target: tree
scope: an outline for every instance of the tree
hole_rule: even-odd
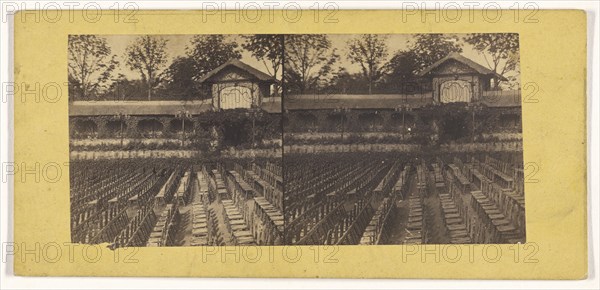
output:
[[[340,68],[335,74],[329,83],[326,87],[325,91],[329,94],[345,94],[349,93],[356,94],[364,94],[368,93],[368,82],[361,73],[349,73],[345,68]]]
[[[230,60],[231,59],[241,59],[241,54],[238,43],[234,41],[228,41],[224,35],[198,35],[193,37],[190,44],[187,48],[187,55],[193,60],[195,73],[191,76],[194,81],[201,78],[207,73]]]
[[[93,35],[70,35],[68,42],[68,70],[69,88],[71,92],[76,93],[72,96],[79,95],[80,98],[85,98],[91,95],[98,93],[98,89],[105,85],[110,78],[112,72],[118,63],[115,55],[111,55],[111,49],[108,45],[106,39]]]
[[[194,76],[196,64],[192,58],[188,56],[181,56],[174,59],[173,61],[165,71],[166,91],[176,96],[181,96],[185,99],[189,99],[198,94],[197,86],[195,82],[192,78]]]
[[[421,84],[419,77],[415,74],[420,70],[420,68],[416,61],[417,57],[413,50],[402,50],[396,52],[392,58],[385,64],[386,78],[387,80],[391,80],[387,85],[390,91],[408,94],[413,94],[422,91]]]
[[[243,36],[246,42],[242,44],[243,48],[251,52],[253,57],[262,61],[269,74],[275,78],[277,77],[279,71],[282,66],[283,56],[283,35],[265,34],[259,34],[255,35]]]
[[[287,86],[290,91],[296,91],[303,95],[309,88],[316,88],[319,82],[331,74],[332,68],[339,57],[334,50],[330,52],[331,43],[326,35],[318,34],[300,34],[298,35],[289,35],[285,36],[285,66],[284,64],[285,72],[284,77]]]
[[[98,99],[105,100],[113,100],[117,101],[132,100],[142,100],[147,99],[147,94],[145,90],[147,86],[146,83],[138,79],[134,80],[130,80],[126,78],[123,74],[119,74],[119,76],[113,80],[111,84],[103,95],[100,95]]]
[[[414,60],[418,69],[415,73],[424,69],[453,52],[462,53],[462,48],[456,36],[441,34],[416,34],[409,48],[409,49],[413,54],[415,58]]]
[[[246,41],[242,46],[245,49],[251,52],[253,57],[262,61],[269,74],[275,78],[277,78],[280,70],[283,64],[283,35],[265,34],[258,34],[256,35],[243,36]],[[277,84],[274,90],[279,93],[279,87]]]
[[[233,58],[237,59],[241,58],[241,54],[238,48],[238,43],[231,41],[227,41],[225,35],[199,35],[193,37],[186,49],[186,55],[175,58],[164,73],[165,83],[167,91],[174,94],[188,98],[199,96],[206,97],[206,93],[202,87],[198,86],[197,80],[201,78],[212,70]]]
[[[387,37],[383,35],[371,34],[364,34],[352,39],[347,42],[348,53],[347,57],[351,62],[360,64],[362,73],[368,83],[368,93],[371,94],[372,92],[373,83],[379,80],[383,74],[382,66],[380,64],[385,61],[385,59],[388,55],[388,48],[386,42]]]
[[[408,50],[406,51],[400,51],[396,52],[390,60],[385,66],[386,70],[390,76],[394,76],[396,78],[400,80],[412,80],[415,76],[415,72],[420,68],[416,61],[417,56],[414,53],[414,51]]]
[[[167,40],[160,37],[145,35],[138,38],[128,45],[126,53],[127,64],[131,70],[139,72],[148,89],[148,100],[151,100],[153,88],[158,85],[160,79],[159,75],[161,70],[167,62],[167,55],[166,48]]]
[[[334,48],[324,59],[325,59],[324,63],[321,66],[318,71],[316,80],[315,84],[316,88],[320,89],[327,86],[331,84],[337,73],[338,72],[334,72],[334,68],[335,64],[339,61],[340,57],[341,56],[337,53],[337,49]]]
[[[516,70],[519,62],[519,41],[518,34],[512,33],[477,33],[473,34],[470,34],[464,38],[465,42],[470,44],[479,52],[483,55],[489,68],[500,75],[508,78],[507,73]],[[500,81],[496,81],[493,86],[496,88],[500,85]]]

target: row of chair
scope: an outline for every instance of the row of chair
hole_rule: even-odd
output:
[[[155,226],[146,245],[147,246],[152,247],[169,246],[173,245],[173,239],[175,234],[177,222],[179,217],[179,211],[177,203],[173,203],[167,205],[164,209]]]

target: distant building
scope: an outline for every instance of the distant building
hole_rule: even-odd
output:
[[[259,107],[262,103],[262,99],[271,96],[271,89],[273,84],[277,83],[276,79],[269,75],[260,71],[241,61],[236,59],[232,59],[206,74],[200,81],[204,85],[208,85],[212,94],[213,106],[217,109],[229,109]]]

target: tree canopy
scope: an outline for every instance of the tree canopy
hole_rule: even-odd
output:
[[[131,70],[139,72],[142,79],[147,85],[148,93],[148,100],[151,100],[153,88],[157,86],[160,80],[160,73],[166,64],[168,55],[166,50],[167,40],[156,36],[147,35],[139,37],[127,46],[126,55],[127,64]]]
[[[283,35],[269,34],[258,34],[256,35],[247,35],[243,38],[247,41],[241,45],[243,48],[251,52],[252,56],[258,60],[262,61],[269,74],[275,78],[277,78],[282,66],[283,56]]]
[[[453,52],[461,53],[463,51],[462,46],[457,36],[442,34],[416,34],[410,44],[408,51],[413,58],[418,70],[413,73],[417,73],[433,64]]]
[[[118,63],[116,59],[116,55],[111,55],[111,49],[108,45],[106,39],[95,35],[69,35],[68,48],[68,75],[70,92],[73,98],[87,99],[99,93],[99,90],[106,87],[113,71]]]
[[[369,94],[373,93],[372,92],[373,83],[379,80],[384,75],[384,67],[380,64],[384,63],[388,55],[388,47],[386,43],[387,37],[383,35],[371,34],[362,34],[348,41],[348,53],[347,57],[351,62],[360,64],[363,77],[367,80]]]
[[[201,35],[199,36],[194,36],[187,47],[185,56],[176,57],[165,72],[166,88],[166,92],[170,95],[180,99],[207,98],[207,93],[197,81],[209,72],[231,59],[241,59],[241,54],[238,43],[234,41],[228,41],[224,35]]]
[[[194,68],[193,79],[198,80],[206,74],[231,59],[241,59],[241,51],[237,42],[231,40],[227,40],[225,35],[198,35],[193,37],[189,45],[186,50],[188,56],[193,62]]]
[[[301,93],[305,93],[317,87],[319,83],[331,76],[333,65],[339,57],[334,49],[331,48],[331,42],[327,35],[319,34],[303,34],[299,35],[287,35],[285,38],[285,74],[284,78],[287,90]]]
[[[474,34],[470,34],[464,38],[465,42],[470,44],[483,55],[489,68],[495,72],[505,77],[510,78],[507,74],[518,70],[519,58],[519,41],[518,34],[512,33],[496,33],[492,34],[486,33],[476,33]],[[499,86],[500,82],[495,82],[495,87]]]
[[[373,34],[360,34],[338,39],[333,36],[321,34],[304,34],[285,35],[265,34],[233,36],[223,35],[195,35],[187,38],[188,42],[179,54],[172,56],[168,54],[170,37],[144,35],[135,37],[124,49],[121,66],[112,51],[107,37],[92,35],[69,35],[68,67],[69,93],[72,99],[105,99],[113,96],[119,99],[152,99],[154,93],[162,99],[200,99],[209,98],[209,88],[198,81],[209,72],[228,61],[250,56],[263,64],[266,72],[274,78],[284,78],[284,88],[287,94],[329,93],[358,94],[415,93],[431,89],[431,84],[418,76],[421,71],[451,53],[474,52],[482,55],[479,61],[491,70],[508,79],[507,83],[493,82],[494,89],[518,87],[519,63],[519,43],[518,34],[508,33],[474,33],[465,35],[453,34],[417,34],[406,36],[400,50],[392,51],[392,44],[398,40],[389,35]],[[276,87],[276,92],[281,92],[282,87]],[[131,70],[134,74],[128,74],[126,69]]]

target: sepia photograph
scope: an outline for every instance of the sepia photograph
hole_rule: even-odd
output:
[[[68,35],[69,114],[71,239],[73,243],[92,244],[108,243],[111,248],[130,247],[253,245],[275,245],[283,243],[283,202],[281,110],[283,63],[283,35]]]
[[[69,40],[69,99],[72,242],[95,244],[108,242],[112,248],[135,246],[457,244],[525,243],[525,216],[518,34],[499,33],[495,34],[219,35],[70,35]]]
[[[284,128],[283,147],[285,244],[302,245],[451,244],[513,244],[526,242],[519,48],[519,35],[510,33],[474,33],[470,34],[354,34],[325,35],[321,34],[286,35],[284,41],[283,124]]]
[[[524,281],[521,286],[539,288],[539,283],[572,280],[575,285],[596,288],[598,252],[591,243],[597,239],[597,180],[587,176],[597,168],[593,103],[598,81],[592,78],[600,63],[591,35],[596,10],[581,6],[565,9],[532,3],[485,4],[427,3],[348,5],[341,2],[164,3],[153,1],[120,3],[76,3],[7,5],[2,63],[5,98],[2,110],[2,206],[3,268],[0,288],[30,288],[133,287],[142,289],[183,287],[294,288],[365,288],[392,285],[396,288],[460,287],[465,288],[499,287],[503,280]]]

